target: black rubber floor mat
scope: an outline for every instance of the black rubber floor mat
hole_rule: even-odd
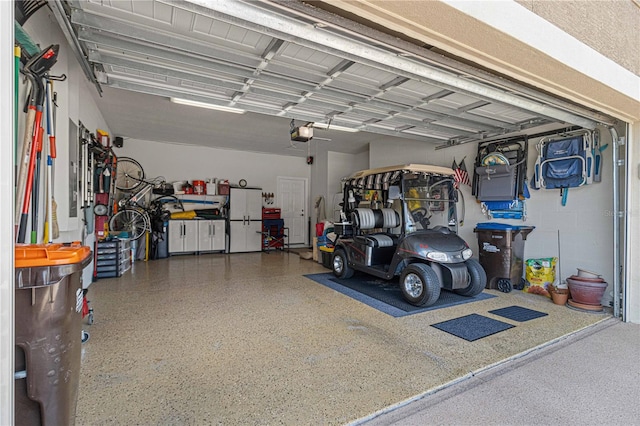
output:
[[[451,334],[469,341],[474,341],[514,327],[513,325],[476,314],[469,315],[431,325],[434,327]]]
[[[542,312],[514,305],[515,306],[511,306],[490,311],[488,312],[509,319],[520,322],[523,322],[549,315],[546,313]]]
[[[332,273],[307,274],[306,277],[390,315],[400,317],[413,314],[492,298],[496,296],[485,293],[472,297],[461,296],[453,292],[442,290],[440,297],[436,303],[427,307],[417,307],[406,302],[401,293],[397,280],[387,281],[363,274],[358,274],[347,280],[337,279]]]

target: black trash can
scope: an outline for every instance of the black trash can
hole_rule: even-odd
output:
[[[74,425],[80,370],[83,292],[81,279],[82,271],[91,261],[91,249],[78,243],[65,244],[16,244],[15,251],[15,376],[14,384],[16,425]]]
[[[499,223],[486,222],[488,223],[478,223],[473,231],[477,234],[479,250],[479,260],[487,275],[487,289],[497,289],[503,292],[510,292],[513,288],[520,289],[524,288],[523,268],[524,246],[527,235],[536,227],[530,226],[521,226]]]
[[[162,224],[162,226],[160,229],[156,229],[152,234],[152,238],[151,259],[163,259],[169,257],[168,250],[168,228],[169,224],[167,220],[162,222],[158,222]]]

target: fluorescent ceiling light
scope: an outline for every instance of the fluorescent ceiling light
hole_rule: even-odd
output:
[[[240,114],[244,114],[246,111],[242,109],[232,107],[222,106],[217,105],[208,103],[189,100],[185,99],[177,98],[170,98],[170,101],[177,104],[192,106],[209,109],[227,112]]]
[[[359,132],[359,129],[341,126],[331,124],[323,123],[316,123],[314,122],[312,127],[316,128],[328,130],[335,130],[347,132]]]

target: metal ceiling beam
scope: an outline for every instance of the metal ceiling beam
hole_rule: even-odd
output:
[[[77,37],[73,30],[71,23],[68,18],[65,9],[60,0],[49,0],[52,12],[72,50],[86,77],[96,88],[100,96],[102,94],[102,90],[85,55]]]
[[[308,25],[275,13],[269,13],[266,9],[256,6],[255,2],[244,2],[225,0],[200,0],[180,1],[167,0],[163,2],[192,12],[285,40],[373,67],[414,79],[423,80],[443,88],[460,92],[493,102],[497,102],[560,121],[571,123],[587,128],[595,128],[598,123],[592,120],[541,102],[536,101],[487,85],[461,78],[453,73],[444,71],[406,57],[399,56],[381,48],[365,44],[331,32],[331,28]]]
[[[88,55],[90,60],[106,65],[128,68],[135,70],[183,80],[188,80],[194,82],[211,85],[230,90],[239,90],[243,87],[243,82],[232,82],[192,72],[163,67],[156,65],[151,65],[131,57],[115,56],[103,55],[99,52],[93,52]]]
[[[253,70],[253,75],[257,77],[266,69],[269,63],[276,55],[278,51],[282,48],[284,41],[279,39],[272,39],[269,45],[262,54],[262,59],[257,67]],[[243,88],[236,92],[232,97],[230,105],[234,106],[244,94],[249,91],[252,85],[255,81],[255,78],[249,78],[245,80]]]
[[[286,106],[286,108],[283,108],[283,112],[288,111],[300,104],[307,102],[309,98],[317,93],[318,91],[323,89],[347,69],[354,64],[352,61],[344,61],[344,60],[337,65],[327,73],[327,77],[322,81],[318,82],[311,90],[305,90],[300,98],[296,101]],[[278,116],[282,116],[282,112],[277,114]]]

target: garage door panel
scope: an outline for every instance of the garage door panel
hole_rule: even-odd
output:
[[[535,93],[524,87],[521,94],[513,88],[518,84],[489,78],[484,71],[474,72],[468,64],[460,65],[461,71],[456,70],[453,60],[441,61],[431,52],[418,46],[406,50],[407,43],[382,38],[375,30],[354,32],[346,20],[318,22],[314,9],[298,2],[284,3],[230,1],[195,4],[191,2],[149,1],[139,7],[133,1],[115,2],[78,2],[80,8],[73,11],[71,21],[84,49],[102,52],[89,55],[93,65],[104,70],[103,81],[115,87],[146,85],[145,93],[165,94],[169,90],[217,104],[240,107],[249,111],[277,116],[294,116],[302,120],[325,122],[333,117],[339,118],[362,130],[405,137],[431,142],[446,138],[449,145],[459,143],[461,136],[470,142],[475,135],[483,138],[499,135],[544,123],[556,122],[560,128],[568,123],[592,128],[597,123],[589,117],[547,103],[535,102]],[[134,64],[127,66],[113,61],[118,50],[123,57],[132,57]],[[177,63],[186,68],[184,77],[175,73]],[[151,64],[164,71],[148,69]],[[201,78],[191,75],[199,69]]]

